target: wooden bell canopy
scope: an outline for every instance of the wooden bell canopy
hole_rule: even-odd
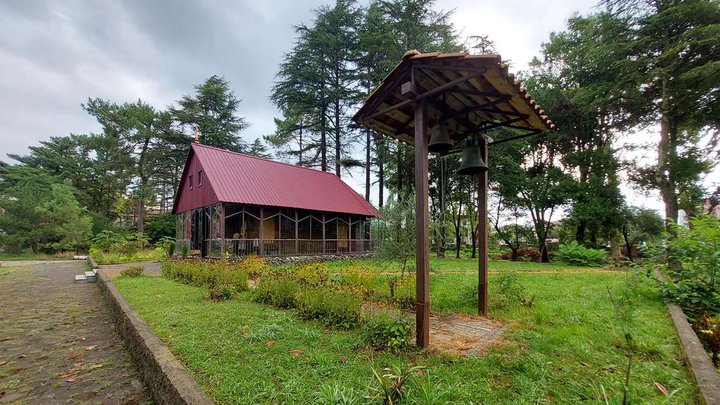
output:
[[[353,117],[354,121],[381,133],[412,145],[415,132],[414,108],[417,102],[423,99],[427,101],[426,127],[433,127],[441,121],[446,124],[450,138],[457,143],[468,137],[499,127],[513,128],[525,131],[527,135],[555,129],[554,125],[537,102],[533,100],[497,54],[473,55],[466,53],[420,53],[416,51],[408,51],[401,61],[367,99],[362,107]],[[505,141],[496,139],[496,143]]]

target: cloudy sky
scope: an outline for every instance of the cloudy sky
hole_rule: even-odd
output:
[[[273,118],[278,113],[268,99],[275,73],[284,53],[291,49],[293,41],[293,24],[312,22],[312,10],[329,1],[311,0],[205,0],[201,1],[87,0],[2,0],[0,6],[0,158],[7,161],[6,153],[27,154],[27,148],[51,136],[98,131],[98,124],[80,108],[88,97],[98,97],[118,102],[134,101],[139,98],[160,108],[166,107],[185,94],[191,93],[194,85],[215,74],[225,76],[241,100],[240,112],[253,125],[242,134],[249,140],[273,132]],[[541,2],[518,0],[437,0],[437,9],[454,10],[453,22],[463,37],[481,34],[490,36],[503,58],[511,61],[513,71],[524,69],[551,32],[563,29],[566,20],[576,12],[584,14],[593,11],[596,0],[548,0]],[[362,175],[346,180],[358,190],[362,190]]]

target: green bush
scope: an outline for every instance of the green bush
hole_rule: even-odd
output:
[[[112,251],[106,252],[95,246],[90,247],[90,254],[97,263],[101,265],[149,261],[162,261],[166,256],[166,251],[162,248],[157,248],[150,250],[140,250],[133,253],[125,253],[118,251]]]
[[[292,277],[302,285],[318,287],[330,285],[330,273],[326,263],[309,263],[307,264],[301,264],[297,265]]]
[[[206,261],[188,259],[184,260],[167,260],[162,263],[162,274],[166,277],[187,284],[198,286],[205,286],[212,289],[218,286],[229,286],[235,291],[240,292],[248,289],[248,276],[242,265],[219,261]]]
[[[230,284],[219,284],[211,287],[209,293],[210,299],[218,301],[228,300],[234,297],[236,293],[235,288]]]
[[[684,310],[691,322],[697,321],[707,317],[720,316],[720,220],[709,217],[694,218],[690,220],[692,228],[685,228],[681,226],[675,226],[677,237],[668,241],[669,258],[676,264],[667,267],[667,272],[670,277],[669,281],[662,284],[664,295],[679,304]]]
[[[256,302],[269,304],[277,308],[284,309],[295,307],[295,297],[300,289],[300,284],[296,281],[288,277],[280,277],[274,278],[267,277],[260,280],[255,291],[254,298]]]
[[[353,294],[345,292],[338,292],[322,288],[305,287],[298,292],[295,296],[295,305],[298,311],[298,315],[304,319],[316,319],[321,321],[324,325],[342,329],[349,329],[354,327],[359,323],[362,306],[362,300]]]
[[[601,249],[595,249],[587,248],[574,241],[569,244],[562,244],[560,245],[556,256],[557,260],[567,264],[578,266],[587,266],[598,267],[604,265],[606,262],[606,252]]]
[[[129,266],[121,271],[121,275],[123,276],[132,277],[136,277],[141,276],[145,269],[144,266]]]
[[[398,314],[392,314],[385,312],[374,315],[365,320],[364,329],[365,341],[376,349],[385,350],[396,353],[408,347],[413,327],[413,323],[403,318]]]

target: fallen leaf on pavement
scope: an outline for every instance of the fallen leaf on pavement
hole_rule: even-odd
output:
[[[68,359],[73,359],[77,358],[80,354],[78,353],[73,353],[68,356]]]
[[[71,383],[77,382],[76,381],[76,379],[74,378],[70,378],[66,379],[66,382]]]
[[[95,349],[96,347],[97,349],[97,345],[93,345],[85,347],[85,351],[91,351]]]
[[[91,369],[98,369],[103,367],[103,364],[95,364],[88,367]]]

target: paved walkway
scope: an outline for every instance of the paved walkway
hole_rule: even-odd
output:
[[[50,404],[73,403],[136,404],[149,402],[149,398],[118,335],[115,333],[110,314],[95,284],[74,284],[74,276],[85,271],[85,261],[4,263],[0,270],[0,403],[35,403]]]

